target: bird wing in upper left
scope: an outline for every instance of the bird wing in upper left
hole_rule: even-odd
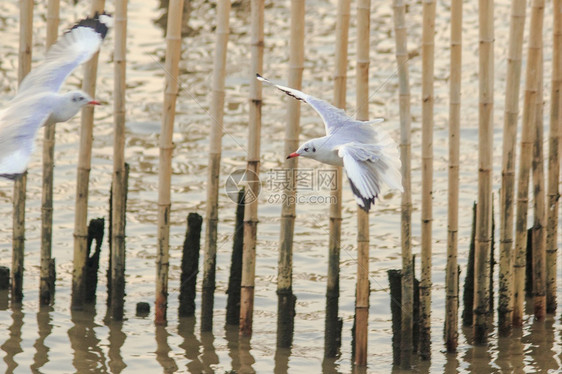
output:
[[[43,62],[29,73],[22,81],[18,89],[18,96],[29,90],[58,92],[63,83],[76,67],[87,61],[97,52],[111,25],[112,20],[110,16],[104,13],[83,19],[76,24],[59,38],[57,42],[50,47]]]
[[[402,191],[400,167],[400,160],[387,145],[380,145],[351,142],[337,147],[338,154],[343,160],[344,167],[357,202],[360,207],[368,212],[375,199],[380,193],[382,185],[385,184],[392,188]]]
[[[12,179],[25,171],[32,152],[34,147],[34,140],[39,129],[47,120],[51,113],[52,99],[52,94],[45,93],[23,98],[15,98],[9,103],[8,107],[0,111],[0,177]]]
[[[359,124],[365,124],[365,122],[355,120],[348,116],[343,110],[332,105],[325,101],[304,93],[295,89],[276,84],[258,74],[257,75],[257,79],[277,88],[286,94],[294,98],[310,105],[321,117],[325,125],[326,135],[331,135],[336,133],[341,126]],[[370,123],[376,123],[381,122],[384,120],[380,118],[367,122]]]

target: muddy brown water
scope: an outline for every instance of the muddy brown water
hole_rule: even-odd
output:
[[[167,327],[155,327],[152,312],[147,318],[135,317],[135,303],[154,300],[158,172],[158,140],[165,74],[161,67],[165,49],[163,30],[156,21],[165,13],[157,1],[130,2],[128,28],[126,158],[131,167],[128,198],[125,320],[121,323],[107,322],[105,301],[107,260],[107,243],[103,245],[97,303],[85,311],[71,312],[70,305],[76,168],[79,118],[57,126],[53,250],[57,268],[56,301],[51,307],[38,307],[41,174],[40,141],[29,167],[27,203],[24,299],[21,309],[12,309],[0,294],[0,371],[22,373],[117,372],[224,373],[303,372],[352,373],[351,330],[354,309],[356,208],[350,189],[344,184],[340,314],[343,319],[342,352],[335,360],[323,360],[324,317],[328,236],[328,192],[325,188],[301,186],[300,195],[309,197],[298,204],[294,251],[294,292],[297,297],[294,340],[291,349],[276,349],[276,284],[280,205],[276,197],[275,174],[282,166],[285,101],[290,100],[268,86],[263,90],[262,167],[263,190],[260,196],[255,298],[254,335],[250,341],[239,341],[236,329],[224,329],[226,294],[236,205],[221,191],[214,327],[212,334],[199,334],[198,318],[179,319],[177,315],[181,248],[188,212],[204,213],[211,74],[214,43],[214,5],[198,0],[193,2],[189,23],[190,30],[183,39],[180,91],[175,128],[172,186],[170,295]],[[432,340],[432,361],[415,363],[414,371],[438,373],[555,372],[560,369],[562,330],[559,314],[537,324],[527,312],[525,326],[508,338],[498,338],[494,331],[487,347],[470,346],[470,330],[461,329],[458,354],[446,354],[442,338],[444,321],[447,202],[447,146],[449,35],[449,2],[438,1],[436,22]],[[386,270],[400,267],[400,195],[386,192],[371,214],[369,350],[367,373],[392,372],[390,308]],[[478,37],[477,2],[465,2],[463,52],[459,262],[464,280],[473,201],[476,197],[477,171]],[[249,9],[237,1],[231,13],[231,34],[228,50],[224,144],[221,184],[232,171],[245,166],[249,87]],[[384,126],[395,139],[399,139],[398,100],[391,2],[373,2],[371,22],[370,116],[385,116]],[[100,55],[97,98],[106,104],[96,109],[88,218],[107,217],[113,142],[112,101],[113,74],[112,57],[113,36],[109,34]],[[306,3],[305,67],[302,87],[307,92],[331,101],[333,85],[336,0],[311,0]],[[288,69],[289,1],[266,1],[264,76],[285,83]],[[496,1],[494,176],[494,190],[499,191],[503,113],[509,17],[509,0]],[[18,1],[0,2],[0,54],[0,103],[7,103],[16,90],[18,35]],[[412,96],[413,227],[414,253],[419,253],[421,66],[419,55],[411,53],[410,68]],[[12,182],[0,180],[0,265],[11,266],[11,216]],[[347,104],[349,114],[355,113],[355,9],[352,3]],[[419,51],[421,32],[421,2],[408,2],[409,50]],[[45,1],[37,3],[34,20],[34,64],[43,57]],[[545,20],[545,92],[550,92],[552,10],[548,2]],[[87,13],[89,4],[64,0],[61,6],[61,29]],[[302,107],[302,139],[321,135],[324,128],[311,108]],[[313,181],[325,169],[311,160],[301,160],[300,167]],[[66,89],[80,86],[81,68],[67,80]],[[548,114],[549,96],[545,96],[545,118]]]

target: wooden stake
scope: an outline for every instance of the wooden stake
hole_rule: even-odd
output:
[[[356,343],[354,361],[357,366],[367,366],[367,360],[368,324],[370,288],[369,283],[369,214],[357,206],[357,247],[357,274],[355,315],[356,319],[355,339]],[[368,120],[369,116],[368,102],[369,98],[369,71],[370,13],[371,0],[359,0],[357,4],[357,33],[356,92],[357,120]]]
[[[198,213],[190,213],[187,217],[187,228],[182,253],[181,267],[180,288],[178,314],[179,317],[191,317],[195,315],[195,307],[196,287],[199,264],[201,229],[203,219]]]
[[[474,321],[473,315],[474,303],[474,261],[476,226],[476,214],[477,204],[473,202],[473,209],[471,230],[468,259],[466,269],[465,283],[463,289],[463,303],[462,324],[466,327],[472,326]]]
[[[390,305],[392,320],[392,337],[393,359],[393,365],[398,366],[400,365],[401,348],[401,281],[402,275],[400,270],[392,269],[387,271],[389,283]]]
[[[101,251],[101,247],[103,242],[105,223],[104,217],[90,220],[88,227],[88,257],[85,270],[86,284],[85,302],[88,304],[95,304],[96,300],[96,296],[98,279],[99,262]],[[92,252],[92,245],[95,239],[95,247]]]
[[[249,196],[255,197],[253,201],[246,200],[244,224],[243,262],[242,271],[240,317],[240,335],[248,337],[252,335],[252,331],[254,300],[255,268],[258,215],[258,202],[257,197],[260,183],[259,178],[261,126],[262,92],[262,85],[255,77],[256,72],[262,74],[263,62],[264,32],[264,0],[251,0],[251,62],[250,85],[250,114],[248,130],[247,179]]]
[[[334,183],[330,193],[332,203],[329,208],[329,234],[327,288],[326,293],[326,305],[324,351],[324,357],[336,357],[341,343],[341,322],[338,317],[339,301],[339,280],[341,240],[341,224],[342,220],[341,211],[341,205],[342,167],[333,167]],[[348,51],[348,37],[350,17],[350,0],[339,0],[336,23],[334,93],[334,106],[345,110],[346,104],[347,63]]]
[[[113,162],[113,200],[111,213],[112,217],[112,239],[111,282],[111,302],[109,306],[112,319],[119,321],[123,319],[123,307],[125,292],[125,234],[127,185],[126,181],[125,160],[124,152],[125,148],[125,111],[126,71],[127,20],[127,0],[119,0],[115,2],[114,78],[114,139]]]
[[[87,247],[88,221],[87,221],[89,182],[93,135],[93,128],[94,106],[87,105],[82,109],[79,153],[78,158],[75,211],[74,241],[73,264],[72,293],[71,305],[73,309],[82,309],[85,301],[85,268],[87,256]],[[96,80],[99,52],[97,52],[88,62],[84,64],[84,75],[82,89],[92,97],[95,97]],[[96,12],[102,12],[105,5],[105,0],[93,0],[91,10],[92,16]]]
[[[541,48],[537,69],[538,89],[536,103],[537,107],[536,112],[536,117],[534,123],[534,133],[532,170],[534,190],[534,224],[532,232],[533,248],[533,296],[534,312],[536,320],[542,321],[546,316],[546,240],[545,231],[546,221],[544,166],[543,143],[543,63],[542,50]]]
[[[492,198],[493,113],[494,61],[493,55],[494,31],[493,0],[479,0],[479,79],[480,83],[479,98],[479,124],[478,199],[476,223],[476,228],[474,302],[474,340],[476,344],[482,344],[486,342],[490,325],[489,294],[490,254],[491,236]]]
[[[514,263],[513,238],[514,210],[515,180],[516,142],[521,73],[522,53],[526,6],[526,0],[513,0],[511,7],[511,14],[506,85],[505,106],[503,132],[502,181],[500,195],[500,253],[498,319],[498,327],[500,335],[509,335],[512,325],[514,288],[513,281]]]
[[[445,341],[448,352],[456,352],[458,341],[458,308],[459,298],[458,291],[459,285],[457,260],[458,254],[458,216],[460,137],[460,126],[462,58],[462,17],[463,7],[462,0],[452,0],[451,5],[451,47],[449,93],[450,98],[449,109],[449,141],[448,208],[447,264],[446,277],[446,302]]]
[[[422,193],[421,230],[421,257],[422,267],[420,291],[420,355],[423,360],[429,360],[431,356],[431,289],[432,285],[431,278],[432,238],[432,222],[433,218],[432,211],[433,167],[433,107],[434,45],[435,23],[435,0],[423,0],[423,9],[422,50]]]
[[[13,207],[12,268],[12,302],[16,304],[21,304],[23,297],[23,282],[25,235],[25,209],[26,195],[27,171],[20,177],[15,180],[14,187]],[[33,33],[33,8],[34,4],[33,0],[22,0],[20,3],[20,26],[18,64],[18,82],[20,83],[31,68],[32,37]]]
[[[555,313],[557,305],[556,295],[557,259],[557,238],[558,234],[557,230],[558,226],[559,173],[560,163],[559,159],[560,129],[561,118],[560,113],[562,97],[560,93],[562,86],[562,60],[560,48],[562,41],[562,2],[559,0],[553,0],[553,15],[554,19],[553,38],[552,74],[551,93],[550,122],[549,145],[548,174],[546,246],[546,309],[547,313]]]
[[[52,275],[50,269],[54,268],[54,260],[51,255],[52,249],[52,232],[53,210],[53,181],[54,159],[55,131],[55,123],[46,123],[44,129],[43,152],[43,175],[41,213],[41,250],[39,299],[41,305],[49,305],[53,300],[53,296],[55,279]],[[47,7],[47,24],[46,51],[57,39],[58,35],[60,0],[49,0]]]
[[[543,15],[544,9],[544,0],[532,0],[532,5],[530,25],[530,31],[526,72],[522,130],[521,141],[521,150],[519,164],[518,184],[516,214],[515,256],[514,271],[514,300],[513,325],[521,327],[523,320],[525,292],[524,293],[526,255],[528,195],[534,128],[534,123],[536,119],[538,80],[537,68],[539,61],[542,44]]]
[[[244,203],[245,189],[243,188],[239,191],[238,198],[238,202],[236,210],[236,215],[235,228],[233,238],[233,243],[231,259],[231,266],[227,292],[226,321],[226,325],[239,325],[240,309],[240,292],[241,276],[242,262],[244,218]]]
[[[402,258],[402,289],[401,354],[401,369],[410,369],[413,350],[412,340],[413,342],[414,282],[411,231],[412,202],[411,197],[411,123],[409,73],[408,67],[407,30],[405,17],[406,9],[406,4],[404,0],[393,0],[394,23],[396,50],[396,57],[398,68],[399,90],[400,125],[401,138],[400,143],[400,156],[402,164],[402,182],[404,190],[401,203],[401,236]]]
[[[205,220],[205,244],[203,268],[203,277],[201,311],[201,331],[212,331],[214,297],[217,242],[218,210],[218,198],[223,128],[224,105],[227,46],[229,34],[229,16],[231,5],[230,0],[222,0],[217,2],[215,58],[213,71],[212,92],[210,107],[211,122],[210,137],[210,146],[208,168],[206,213]]]
[[[171,164],[174,145],[172,141],[175,114],[176,100],[178,93],[178,66],[181,55],[181,29],[184,0],[171,0],[169,4],[166,38],[166,52],[165,69],[166,73],[161,133],[160,139],[158,211],[158,235],[156,269],[157,274],[156,285],[155,316],[155,324],[162,325],[166,323],[166,318],[168,290],[169,251],[169,232],[171,201],[170,197],[171,191]]]
[[[278,304],[277,335],[277,347],[290,347],[292,343],[295,303],[296,299],[292,291],[292,262],[293,240],[296,206],[295,202],[296,190],[296,172],[290,172],[290,178],[282,185],[286,186],[281,193],[286,195],[285,203],[282,204],[277,285]],[[289,73],[288,86],[301,90],[304,58],[305,0],[291,0],[291,9]],[[285,155],[293,152],[298,148],[300,128],[300,100],[288,100],[287,105],[287,120],[285,130]],[[298,167],[298,157],[284,160],[284,169],[295,171]]]

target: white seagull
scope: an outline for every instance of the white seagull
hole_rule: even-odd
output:
[[[95,16],[86,18],[80,21],[60,37],[58,41],[49,48],[43,63],[31,71],[22,81],[15,96],[0,112],[0,177],[14,179],[24,173],[34,147],[34,141],[40,127],[48,124],[68,121],[86,104],[99,105],[100,103],[81,90],[72,91],[62,94],[58,92],[65,80],[77,66],[88,60],[98,51],[101,44],[106,35],[112,20],[108,14],[96,14]]]
[[[396,144],[390,136],[380,128],[376,129],[371,125],[383,122],[383,118],[378,118],[371,121],[361,121],[355,120],[346,115],[344,111],[324,101],[294,89],[278,85],[257,74],[257,79],[275,87],[292,97],[308,104],[321,116],[325,125],[326,136],[309,140],[286,158],[292,158],[300,156],[310,158],[326,164],[344,167],[357,203],[364,210],[368,212],[380,192],[383,183],[394,189],[403,192],[400,169],[401,163],[398,153]]]

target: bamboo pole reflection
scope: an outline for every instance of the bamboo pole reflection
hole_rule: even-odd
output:
[[[250,338],[242,336],[240,336],[238,343],[238,355],[240,362],[240,366],[239,373],[255,373],[255,371],[251,366],[256,362],[251,353],[251,349]]]
[[[444,367],[444,373],[447,374],[451,374],[458,373],[460,369],[460,362],[458,356],[459,355],[455,352],[456,353],[446,353],[446,361]]]
[[[549,315],[542,321],[533,321],[528,334],[524,337],[523,342],[529,342],[529,351],[528,355],[532,358],[532,372],[542,373],[555,372],[560,369],[560,367],[554,356],[553,345],[554,338],[553,325],[553,316]]]
[[[508,337],[499,337],[497,345],[497,356],[495,363],[501,370],[501,372],[523,372],[525,355],[524,351],[524,347],[521,341],[522,331],[519,327],[512,330],[512,334]]]
[[[490,349],[496,349],[491,347],[488,345],[475,345],[472,343],[474,338],[474,332],[471,326],[461,328],[465,337],[465,341],[470,343],[469,347],[461,358],[467,365],[467,372],[483,374],[495,372],[492,366],[492,359]]]
[[[201,373],[214,372],[213,366],[219,363],[219,360],[214,347],[214,335],[211,333],[205,332],[201,334],[201,340],[198,340],[194,332],[196,321],[195,317],[180,317],[178,328],[178,334],[184,339],[180,346],[184,351],[184,357],[188,359],[189,361],[187,368],[190,373]],[[236,328],[236,334],[238,334],[238,330]]]
[[[239,340],[239,332],[238,325],[230,325],[226,324],[225,327],[225,338],[227,342],[227,347],[229,354],[230,359],[231,357],[231,370],[235,372],[240,372],[240,368],[241,366],[239,352],[238,348]]]
[[[156,351],[156,359],[161,366],[164,373],[172,373],[177,371],[178,369],[177,365],[174,359],[169,356],[169,354],[172,350],[168,344],[167,339],[170,334],[168,332],[165,326],[159,325],[155,325],[156,329],[155,335],[156,339],[157,346]]]
[[[105,356],[101,348],[100,341],[97,337],[94,329],[99,326],[94,321],[96,313],[93,305],[85,304],[84,310],[71,310],[71,319],[73,326],[67,332],[71,348],[73,352],[73,359],[72,364],[77,372],[107,372]]]
[[[341,374],[341,371],[339,370],[338,357],[324,357],[322,363],[322,374]]]
[[[179,347],[185,351],[184,356],[190,362],[186,365],[189,373],[203,373],[203,365],[199,358],[201,347],[201,343],[194,334],[195,317],[180,317],[178,327],[178,335],[183,338],[183,342]]]
[[[12,307],[12,323],[9,328],[9,337],[0,347],[6,354],[3,361],[7,364],[6,373],[13,373],[18,366],[18,364],[15,359],[15,356],[23,351],[21,346],[22,338],[22,330],[24,314],[22,311],[21,306],[19,306],[14,303]]]
[[[107,318],[105,321],[106,326],[109,328],[109,337],[108,335],[109,345],[108,357],[109,359],[108,365],[111,373],[119,373],[124,370],[127,366],[123,360],[121,353],[121,349],[123,346],[126,339],[126,334],[122,331],[123,323],[122,321],[108,320]]]
[[[34,347],[36,351],[33,358],[33,363],[30,367],[34,373],[39,371],[49,360],[49,347],[45,343],[46,338],[51,334],[53,327],[51,314],[53,310],[52,306],[46,305],[41,305],[36,315],[37,322],[38,336],[35,342]]]
[[[289,359],[291,355],[291,349],[287,348],[277,347],[275,354],[275,358],[274,360],[275,362],[274,373],[277,374],[289,373]]]
[[[218,364],[219,360],[215,350],[214,344],[214,335],[210,332],[202,332],[201,335],[201,341],[203,350],[201,356],[201,360],[205,369],[209,371],[213,373],[212,366]]]

